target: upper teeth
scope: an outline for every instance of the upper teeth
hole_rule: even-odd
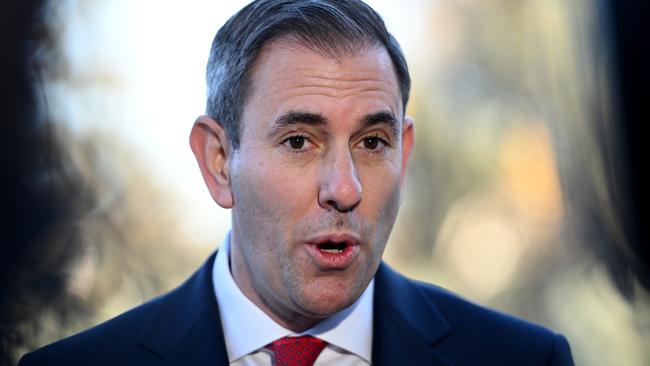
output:
[[[334,254],[340,253],[344,250],[335,248],[331,249],[325,249],[323,248],[319,250],[329,253],[333,253]]]

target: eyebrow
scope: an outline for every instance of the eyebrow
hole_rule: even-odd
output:
[[[289,111],[278,118],[274,121],[271,135],[275,135],[277,133],[284,127],[301,124],[313,126],[326,126],[329,122],[327,118],[319,114],[300,111]],[[393,114],[387,111],[382,111],[370,114],[361,117],[360,128],[362,129],[381,124],[388,125],[395,136],[398,136],[398,130],[397,121]]]
[[[322,126],[327,125],[328,122],[326,118],[318,114],[311,113],[307,112],[295,111],[289,111],[281,116],[276,120],[274,124],[276,128],[280,128],[293,125],[299,124],[303,124],[315,126],[322,125]]]
[[[398,136],[399,134],[397,123],[397,120],[392,113],[386,111],[382,111],[376,113],[370,114],[363,117],[361,121],[361,128],[365,128],[373,126],[380,124],[385,124],[389,126],[394,136]]]

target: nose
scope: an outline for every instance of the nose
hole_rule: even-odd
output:
[[[340,212],[350,212],[358,206],[361,200],[362,194],[362,188],[354,161],[349,149],[342,149],[338,152],[332,152],[326,159],[325,167],[321,171],[319,194],[319,205],[324,208],[329,209],[334,209]]]

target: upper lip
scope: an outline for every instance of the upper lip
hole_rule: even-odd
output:
[[[318,245],[330,242],[339,243],[343,243],[348,246],[357,245],[360,243],[360,240],[354,235],[346,233],[334,233],[330,234],[319,235],[314,237],[307,241],[307,245],[308,244]]]

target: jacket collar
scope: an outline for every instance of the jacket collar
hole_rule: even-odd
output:
[[[184,364],[203,365],[228,365],[228,360],[223,337],[218,309],[212,286],[211,271],[215,257],[214,253],[185,283],[168,294],[161,297],[147,325],[139,336],[138,343],[142,346],[167,359],[176,360]]]
[[[422,289],[412,281],[399,274],[382,262],[375,276],[374,322],[373,327],[373,366],[402,364],[451,365],[449,361],[445,360],[434,348],[435,343],[443,339],[450,331],[449,325],[431,299],[424,294]]]
[[[137,341],[140,345],[167,359],[177,359],[187,364],[202,365],[228,365],[228,360],[217,303],[214,296],[211,273],[215,257],[214,253],[184,284],[157,300],[158,304]],[[450,332],[449,326],[431,299],[424,295],[418,286],[393,270],[382,262],[375,276],[372,359],[375,366],[402,364],[421,364],[447,366],[452,365],[438,354],[432,346]]]

